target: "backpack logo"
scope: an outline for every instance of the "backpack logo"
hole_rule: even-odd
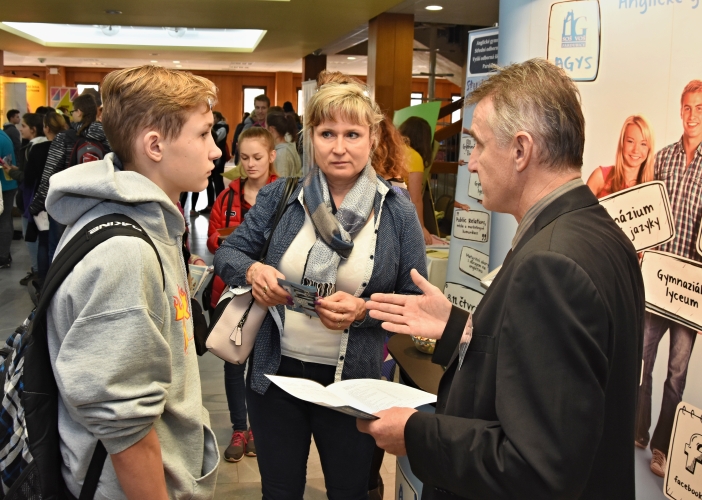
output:
[[[190,339],[187,332],[187,320],[191,318],[190,306],[186,292],[178,285],[178,290],[179,296],[174,296],[174,306],[176,314],[175,321],[182,321],[184,340],[184,350],[187,354]]]
[[[72,150],[69,162],[69,166],[79,165],[85,163],[102,160],[106,154],[106,150],[100,142],[91,140],[84,137],[78,137]]]
[[[141,228],[133,224],[126,222],[117,221],[115,222],[110,222],[99,225],[89,230],[87,234],[92,235],[99,231],[103,230],[103,229],[116,226],[127,227],[140,232],[143,232]]]

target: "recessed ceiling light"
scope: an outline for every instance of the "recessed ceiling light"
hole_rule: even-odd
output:
[[[158,63],[158,60],[152,60],[149,62],[154,63]]]
[[[174,67],[178,68],[182,68],[182,65],[179,64]]]
[[[356,60],[356,57],[350,56],[346,58],[349,60]]]
[[[252,52],[266,34],[266,30],[246,29],[209,29],[201,28],[189,29],[178,28],[183,36],[174,37],[161,27],[121,26],[118,34],[111,30],[112,36],[108,36],[102,31],[103,26],[89,25],[41,23],[0,22],[0,29],[45,46],[58,47],[121,48],[125,46],[137,46],[153,48],[190,48],[233,51],[231,52]]]
[[[176,64],[180,64],[180,61],[176,60],[174,60],[173,63]]]
[[[439,11],[443,9],[443,7],[438,5],[430,5],[425,7],[426,10],[435,11]]]
[[[118,10],[108,9],[109,10],[105,10],[105,13],[109,15],[118,15],[122,14],[122,11]]]

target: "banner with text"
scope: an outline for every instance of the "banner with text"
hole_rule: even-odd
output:
[[[642,258],[641,267],[644,283],[646,302],[646,309],[654,313],[667,318],[698,331],[702,330],[702,309],[700,305],[702,301],[702,264],[697,262],[664,252],[654,251],[645,251]]]
[[[484,291],[480,285],[480,280],[489,272],[491,213],[482,206],[482,188],[478,176],[469,172],[467,166],[475,140],[467,133],[471,126],[474,106],[464,107],[461,144],[453,215],[452,236],[449,255],[448,268],[444,293],[453,304],[472,313],[482,297]],[[484,80],[488,77],[492,64],[497,64],[498,40],[498,28],[490,28],[469,32],[467,73],[464,94],[466,98]]]
[[[641,184],[628,189],[617,192],[600,199],[600,203],[632,242],[636,250],[640,251],[657,246],[674,238],[675,234],[675,229],[666,188],[661,181],[653,181],[648,183]]]

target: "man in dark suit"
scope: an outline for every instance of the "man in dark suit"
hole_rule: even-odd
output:
[[[519,223],[511,251],[471,319],[465,311],[452,306],[439,290],[413,272],[413,277],[424,296],[374,295],[368,305],[371,317],[384,321],[383,326],[389,331],[438,338],[433,361],[448,366],[440,384],[436,415],[398,407],[379,413],[376,421],[358,421],[359,429],[374,436],[379,446],[396,455],[407,454],[413,472],[424,484],[423,499],[634,499],[634,417],[641,358],[644,307],[643,284],[634,247],[581,180],[584,122],[577,89],[563,71],[543,60],[532,60],[500,69],[471,95],[470,102],[477,104],[470,133],[477,142],[468,168],[479,175],[484,191],[484,208],[514,215]]]

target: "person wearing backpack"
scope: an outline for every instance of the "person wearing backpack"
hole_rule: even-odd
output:
[[[104,78],[103,89],[103,125],[114,151],[100,161],[78,165],[52,176],[46,203],[47,211],[67,228],[57,250],[57,260],[62,256],[61,249],[95,219],[114,213],[129,217],[139,225],[155,247],[142,239],[115,235],[82,259],[57,289],[47,313],[48,351],[59,394],[59,424],[62,476],[71,495],[78,499],[94,451],[101,442],[108,454],[97,486],[96,499],[162,499],[173,498],[212,499],[220,456],[207,412],[203,407],[188,285],[181,246],[186,224],[177,207],[179,192],[204,190],[214,162],[221,154],[211,135],[216,88],[208,79],[151,65],[113,71]]]
[[[57,135],[52,142],[42,177],[29,209],[30,215],[37,215],[45,209],[45,202],[49,187],[49,179],[55,174],[75,165],[103,159],[105,154],[111,151],[110,145],[103,128],[103,124],[97,120],[98,106],[93,96],[89,94],[83,94],[75,98],[71,115],[72,121],[68,130]],[[50,216],[49,243],[49,259],[52,260],[59,240],[64,230],[63,226]]]

